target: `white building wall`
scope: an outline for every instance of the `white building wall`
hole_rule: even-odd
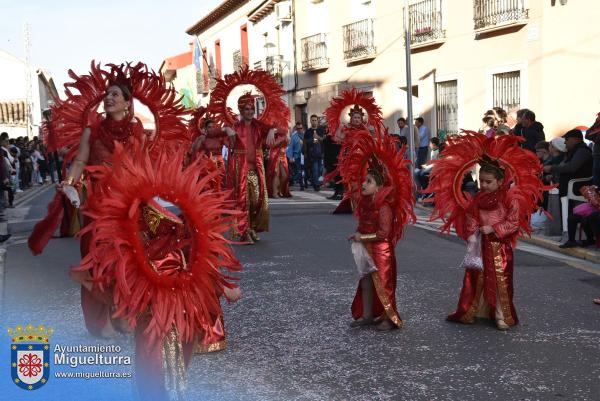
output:
[[[24,61],[5,52],[0,51],[0,103],[10,101],[25,101],[27,96],[26,81],[26,75],[27,69]],[[30,68],[31,84],[31,127],[31,136],[37,136],[42,122],[42,110],[48,108],[51,103],[51,97],[48,90],[39,77],[35,68]],[[0,124],[0,132],[7,132],[12,139],[21,136],[27,136],[27,127],[7,124]]]

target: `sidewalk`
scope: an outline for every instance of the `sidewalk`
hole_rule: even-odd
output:
[[[532,234],[531,237],[522,237],[518,240],[542,247],[562,254],[586,260],[591,262],[600,263],[600,248],[596,248],[594,245],[586,248],[580,247],[570,248],[564,249],[559,247],[562,240],[562,236],[553,237],[549,237],[539,234]],[[431,212],[432,208],[416,202],[414,207],[428,214]]]
[[[523,237],[519,240],[521,241],[542,247],[562,254],[574,257],[596,263],[600,263],[600,248],[592,246],[586,248],[580,247],[564,249],[560,248],[562,237],[548,237],[540,234],[536,234],[529,237]],[[320,191],[316,192],[311,189],[308,189],[304,192],[310,193],[314,196],[316,195],[324,198],[333,194],[333,191],[327,188],[325,188]],[[423,215],[427,216],[431,213],[432,207],[427,207],[420,203],[416,203],[415,208],[421,211]],[[295,196],[304,193],[297,190],[297,187],[292,187],[294,197]]]
[[[41,192],[45,191],[49,187],[56,185],[56,184],[50,182],[40,185],[35,185],[30,188],[23,191],[24,192],[19,192],[15,194],[13,205],[15,208],[21,205],[34,197]]]

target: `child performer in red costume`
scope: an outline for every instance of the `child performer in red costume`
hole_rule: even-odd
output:
[[[341,174],[348,188],[358,188],[350,194],[358,206],[354,211],[359,221],[357,231],[348,239],[353,241],[352,249],[361,279],[352,305],[353,327],[377,324],[377,329],[383,331],[402,327],[402,321],[397,311],[395,294],[396,288],[396,270],[395,245],[401,237],[406,224],[415,219],[413,212],[414,198],[412,192],[412,182],[407,163],[403,158],[404,148],[397,152],[395,142],[387,135],[382,135],[377,139],[372,137],[367,130],[356,134],[354,146],[341,167]]]
[[[374,97],[366,95],[361,91],[353,87],[352,89],[343,91],[340,96],[332,99],[330,106],[326,109],[324,113],[327,119],[329,131],[335,141],[341,144],[339,156],[339,164],[343,163],[343,159],[350,153],[355,141],[359,137],[358,133],[365,131],[374,136],[387,133],[383,128],[383,119],[380,108],[375,102]],[[349,196],[345,196],[333,213],[338,214],[352,213],[355,206]],[[341,116],[344,108],[352,106],[348,114],[350,118],[349,124],[341,124]],[[338,174],[342,170],[339,168],[327,174],[324,180],[340,180]],[[358,187],[345,192],[349,194],[357,191]],[[367,115],[367,120],[365,123],[365,111]]]
[[[431,218],[448,216],[443,231],[455,226],[458,235],[469,242],[471,248],[480,246],[483,270],[466,268],[457,310],[448,316],[447,320],[465,323],[473,323],[476,317],[488,317],[495,320],[498,329],[505,330],[519,322],[513,301],[513,249],[520,233],[531,233],[529,221],[532,212],[536,207],[544,188],[540,180],[541,166],[534,154],[519,147],[520,138],[511,136],[487,138],[482,134],[467,132],[462,136],[449,139],[441,159],[433,162],[432,180],[427,192],[434,193],[435,208]],[[461,193],[460,187],[464,173],[472,168],[476,162],[480,165],[480,191],[473,199]]]

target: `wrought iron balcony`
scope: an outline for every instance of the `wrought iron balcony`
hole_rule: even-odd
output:
[[[344,59],[348,62],[364,59],[373,58],[376,56],[376,50],[374,38],[374,24],[372,19],[366,19],[343,26],[343,35],[344,41],[343,45],[344,53]]]
[[[525,0],[474,0],[474,30],[481,30],[492,29],[495,27],[502,27],[519,23],[525,23],[528,18],[528,9],[525,8]]]
[[[442,29],[442,0],[422,0],[409,6],[409,13],[411,32],[411,44],[417,45],[424,44],[431,42],[435,42],[445,38],[445,30]]]
[[[273,56],[267,56],[265,60],[265,67],[266,71],[270,74],[276,79],[279,84],[283,83],[283,55],[275,55]]]
[[[329,66],[329,59],[327,56],[327,34],[321,33],[301,39],[302,57],[302,70],[305,71],[316,70],[326,68]]]
[[[236,51],[234,51],[232,55],[233,59],[233,65],[234,71],[238,71],[240,69],[244,66],[248,65],[248,58],[243,56],[240,49]]]
[[[209,73],[209,89],[212,90],[216,86],[217,80],[217,79],[221,77],[221,73],[220,72],[218,69],[214,69],[213,71],[212,69],[212,73]]]

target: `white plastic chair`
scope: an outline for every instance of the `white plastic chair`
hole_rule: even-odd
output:
[[[561,197],[561,209],[563,233],[569,231],[567,230],[568,224],[569,200],[574,200],[582,202],[585,202],[585,198],[582,196],[578,196],[574,194],[573,189],[575,183],[581,182],[592,181],[593,177],[589,177],[585,178],[581,178],[571,179],[568,183],[567,196]]]

